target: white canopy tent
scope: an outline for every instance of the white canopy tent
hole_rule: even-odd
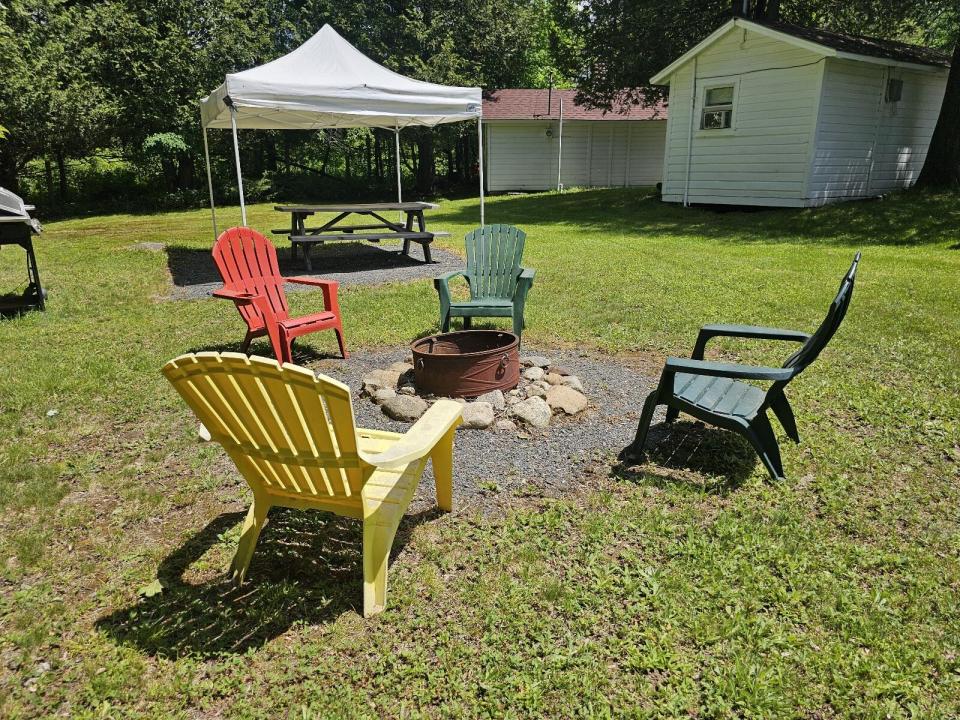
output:
[[[371,60],[350,44],[329,25],[324,25],[320,31],[292,52],[266,64],[241,72],[227,75],[223,84],[200,102],[214,235],[217,231],[207,133],[210,128],[232,129],[242,222],[247,225],[237,133],[238,129],[311,129],[366,127],[391,129],[395,134],[396,165],[398,201],[402,203],[399,132],[404,127],[435,125],[476,119],[478,123],[481,226],[484,222],[482,100],[480,88],[447,86],[415,80],[396,73]]]

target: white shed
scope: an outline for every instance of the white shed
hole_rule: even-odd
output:
[[[913,184],[920,172],[943,99],[950,57],[935,50],[889,41],[850,36],[778,22],[758,22],[737,17],[729,21],[650,80],[655,85],[669,84],[669,115],[663,176],[663,199],[670,202],[796,207],[815,206],[834,201],[874,196]]]
[[[483,121],[485,130],[486,184],[490,191],[526,190],[535,191],[574,186],[652,186],[661,180],[667,114],[664,105],[615,107],[612,111],[589,108],[575,102],[576,90],[504,89],[484,94]]]

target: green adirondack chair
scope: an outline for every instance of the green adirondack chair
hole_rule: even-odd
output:
[[[771,409],[788,436],[797,443],[799,438],[793,411],[784,393],[785,386],[815,360],[839,328],[851,301],[860,255],[858,251],[824,320],[812,335],[798,331],[740,325],[707,325],[700,330],[691,359],[668,357],[657,388],[646,398],[635,439],[627,451],[627,458],[636,459],[642,454],[656,405],[667,404],[666,422],[673,422],[682,411],[710,424],[739,433],[750,441],[770,475],[776,480],[784,479],[784,475],[778,443],[767,414]],[[788,357],[781,368],[761,367],[705,361],[703,357],[706,343],[714,337],[737,337],[802,343],[801,348]],[[766,390],[742,380],[764,381],[772,383]]]
[[[482,227],[465,235],[467,258],[466,270],[447,273],[433,281],[439,295],[441,332],[448,332],[451,317],[463,317],[465,328],[469,328],[473,317],[512,317],[514,334],[520,336],[524,327],[524,307],[527,294],[532,286],[535,270],[520,267],[526,234],[515,226],[494,224]],[[448,281],[460,275],[466,278],[470,289],[470,300],[453,301]]]

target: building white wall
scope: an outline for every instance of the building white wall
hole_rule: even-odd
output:
[[[660,181],[663,164],[666,120],[631,121],[603,120],[599,121],[565,121],[563,125],[563,150],[561,180],[564,186],[649,186]],[[529,120],[524,121],[488,121],[484,123],[486,139],[486,180],[489,191],[524,190],[532,191],[556,188],[557,171],[559,122]],[[546,135],[548,127],[552,132],[552,138]]]
[[[935,68],[928,72],[859,61],[831,58],[743,28],[735,28],[671,75],[663,193],[664,200],[676,202],[781,206],[808,206],[873,195],[912,184],[920,172],[942,101],[948,71]],[[715,84],[735,84],[733,128],[729,130],[699,130],[704,91]],[[887,77],[903,78],[903,96],[899,103],[884,103]]]
[[[802,206],[816,122],[824,57],[751,31],[735,28],[696,57],[696,94],[692,97],[694,61],[688,62],[670,78],[670,98],[663,194],[666,201],[703,203]],[[721,84],[735,84],[733,127],[728,130],[700,130],[700,119],[705,89]]]
[[[814,205],[837,200],[871,196],[912,185],[921,170],[942,102],[947,71],[922,72],[861,62],[828,58],[826,62],[816,143],[807,195],[809,204]],[[885,102],[887,78],[898,78],[904,82],[900,102]]]

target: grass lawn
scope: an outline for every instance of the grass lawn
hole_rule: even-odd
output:
[[[400,716],[955,717],[960,715],[960,236],[960,197],[915,194],[815,210],[718,213],[660,205],[649,191],[606,190],[492,199],[487,220],[520,224],[529,233],[525,262],[539,271],[528,306],[526,342],[541,348],[583,345],[655,372],[664,354],[689,354],[699,324],[731,320],[811,330],[819,321],[856,249],[864,252],[856,293],[845,324],[819,361],[789,387],[803,442],[783,445],[787,481],[775,485],[726,433],[701,431],[688,468],[664,450],[636,469],[615,466],[616,446],[573,498],[517,498],[502,518],[460,513],[411,518],[397,538],[387,611],[368,622],[361,618],[360,526],[315,513],[277,512],[261,540],[248,584],[237,590],[222,583],[249,494],[217,446],[198,444],[189,411],[158,373],[164,361],[187,350],[229,345],[243,336],[234,308],[218,300],[170,302],[166,254],[130,248],[148,240],[186,249],[210,248],[209,220],[204,211],[81,219],[49,224],[37,248],[50,308],[0,326],[0,717],[385,717]],[[340,290],[350,347],[396,346],[437,325],[436,296],[429,281]],[[450,201],[432,215],[433,227],[451,230],[450,249],[477,223],[477,201]],[[725,356],[772,364],[786,356],[782,347],[724,342],[713,347]],[[21,258],[6,248],[0,255],[0,282],[21,280]],[[281,227],[284,220],[266,205],[251,208],[252,227]],[[335,351],[332,332],[306,339],[319,353]],[[295,311],[318,306],[319,293],[292,295]],[[159,576],[166,589],[148,598],[137,593]],[[236,209],[225,210],[220,223],[236,220]]]

